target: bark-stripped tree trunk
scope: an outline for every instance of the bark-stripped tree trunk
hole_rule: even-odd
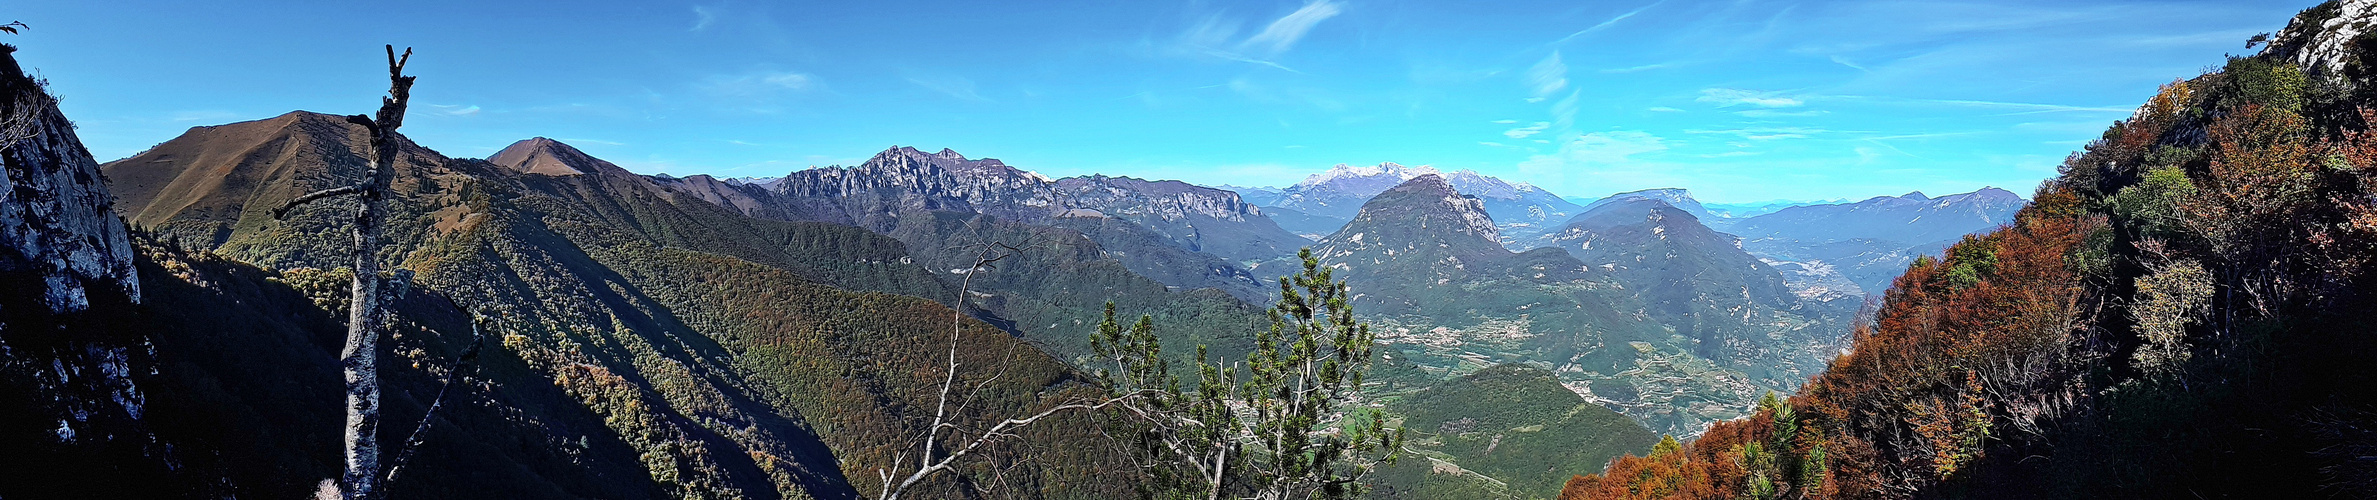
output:
[[[391,82],[389,93],[375,116],[350,115],[346,121],[364,126],[370,134],[373,153],[364,179],[357,184],[308,193],[273,211],[275,218],[285,217],[290,209],[309,202],[340,195],[355,195],[359,202],[353,224],[353,274],[348,331],[341,357],[345,387],[345,469],[340,482],[342,493],[349,500],[376,499],[380,477],[378,437],[381,393],[377,370],[378,332],[384,318],[377,254],[386,210],[382,198],[393,176],[401,139],[396,132],[402,123],[414,78],[401,73],[412,51],[408,48],[400,58],[391,45],[386,46]]]

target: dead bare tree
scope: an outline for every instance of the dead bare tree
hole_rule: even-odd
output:
[[[959,341],[965,304],[975,278],[979,273],[992,269],[995,263],[1020,251],[1016,247],[996,242],[980,243],[976,258],[966,272],[953,307],[945,376],[939,391],[935,414],[919,449],[919,457],[910,472],[906,451],[901,452],[890,468],[876,470],[883,483],[878,496],[880,500],[897,500],[907,490],[933,475],[956,468],[959,460],[999,440],[1013,438],[1024,428],[1060,413],[1075,411],[1096,411],[1119,404],[1138,395],[1132,394],[1094,399],[1073,400],[1027,416],[1005,419],[977,432],[968,432],[955,421],[963,407],[951,408],[951,394],[957,390]]]
[[[401,139],[396,130],[401,127],[414,77],[403,75],[403,66],[409,61],[410,47],[400,57],[390,44],[386,48],[391,86],[375,116],[352,115],[345,120],[364,127],[369,133],[373,150],[364,178],[357,183],[304,194],[271,211],[276,220],[285,218],[291,209],[311,202],[337,196],[354,195],[360,201],[353,219],[353,277],[348,328],[341,361],[346,391],[345,470],[339,483],[344,497],[351,500],[372,499],[377,495],[380,476],[378,434],[381,393],[377,370],[378,333],[384,317],[377,255],[386,211],[382,200],[393,176]]]

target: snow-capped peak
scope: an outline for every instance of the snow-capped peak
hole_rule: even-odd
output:
[[[1309,176],[1303,181],[1298,183],[1297,187],[1309,187],[1325,184],[1342,179],[1355,179],[1391,176],[1399,183],[1419,176],[1439,173],[1435,168],[1426,165],[1410,167],[1391,162],[1385,162],[1375,166],[1353,166],[1346,164],[1338,164],[1327,171]]]

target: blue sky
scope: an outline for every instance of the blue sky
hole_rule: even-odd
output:
[[[386,86],[380,43],[415,46],[416,106],[405,132],[419,142],[454,156],[485,156],[517,139],[546,135],[643,173],[775,176],[814,165],[853,164],[894,143],[996,158],[1052,176],[1100,173],[1222,184],[1283,186],[1335,164],[1399,163],[1475,170],[1580,198],[1651,187],[1685,187],[1709,202],[1859,198],[1920,190],[1937,195],[1995,185],[2026,194],[2064,157],[2168,82],[2217,66],[2255,33],[2275,31],[2312,0],[1909,2],[1690,1],[1434,2],[1367,0],[1217,2],[555,2],[333,0],[305,2],[68,1],[12,4],[4,16],[33,26],[14,38],[22,63],[48,77],[87,144],[102,161],[128,156],[195,126],[271,117],[291,110],[367,113]]]

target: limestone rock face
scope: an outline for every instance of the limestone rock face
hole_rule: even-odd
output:
[[[2343,70],[2351,62],[2354,40],[2371,30],[2377,22],[2377,0],[2339,0],[2315,7],[2298,16],[2283,30],[2274,36],[2264,48],[2263,55],[2279,57],[2294,61],[2308,72],[2315,74],[2335,74]]]
[[[59,112],[55,101],[37,82],[27,77],[13,59],[14,47],[0,45],[0,160],[5,162],[6,175],[0,178],[0,271],[30,272],[43,277],[45,302],[55,312],[79,311],[89,307],[89,287],[114,287],[137,301],[140,296],[126,224],[111,209],[112,198],[95,161],[74,133],[73,125]]]
[[[968,212],[997,216],[1004,219],[1031,222],[1043,221],[1059,208],[1052,179],[1012,167],[994,158],[970,159],[946,148],[937,153],[926,153],[910,147],[892,147],[857,167],[827,167],[798,171],[768,188],[780,195],[811,204],[835,205],[830,208],[803,207],[800,211],[825,213],[827,222],[847,223],[883,232],[896,225],[900,213],[913,210]]]
[[[1235,261],[1260,260],[1292,254],[1308,241],[1280,227],[1253,204],[1245,202],[1235,192],[1192,185],[1179,181],[1091,175],[1056,180],[1056,193],[1066,206],[1089,210],[1142,225],[1185,249],[1208,253]]]
[[[1423,278],[1448,283],[1482,272],[1470,267],[1480,262],[1501,260],[1513,255],[1502,247],[1496,227],[1479,199],[1459,193],[1440,176],[1425,173],[1371,198],[1345,228],[1313,245],[1314,254],[1321,262],[1352,270],[1349,280],[1359,288],[1364,275],[1394,275],[1401,279]]]

